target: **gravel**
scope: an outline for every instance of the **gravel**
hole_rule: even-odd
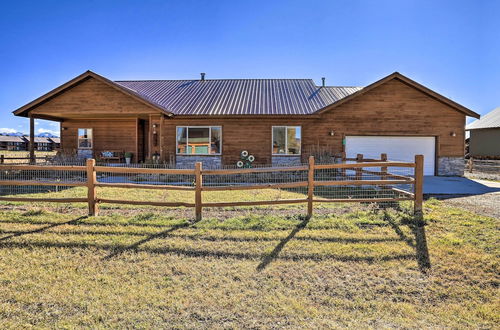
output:
[[[465,196],[457,197],[453,197],[445,199],[445,202],[451,206],[460,207],[472,212],[482,215],[496,218],[500,219],[500,192],[495,192],[479,195]]]

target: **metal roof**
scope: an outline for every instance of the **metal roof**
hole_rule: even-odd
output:
[[[0,135],[0,142],[13,142],[22,143],[27,142],[24,139],[18,136],[10,136]]]
[[[493,110],[487,114],[482,117],[481,119],[477,120],[466,126],[466,130],[470,130],[488,128],[500,128],[500,107],[498,107]]]
[[[214,80],[156,80],[130,81],[114,81],[119,85],[129,89],[143,98],[176,115],[306,115],[311,114],[329,105],[362,89],[361,87],[352,87],[332,86],[324,87],[316,86],[311,79],[218,79]]]
[[[35,137],[34,140],[35,143],[51,143],[48,138],[44,137]],[[24,138],[28,141],[30,141],[30,136],[23,136],[23,138]]]

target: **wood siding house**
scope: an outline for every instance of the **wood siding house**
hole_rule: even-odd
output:
[[[388,153],[389,159],[404,160],[417,153],[425,153],[426,161],[425,168],[428,175],[463,175],[465,116],[480,118],[478,114],[398,73],[394,73],[366,87],[316,86],[310,79],[248,79],[192,80],[113,81],[88,71],[15,111],[14,115],[29,117],[33,130],[35,118],[61,121],[61,148],[64,152],[88,157],[111,151],[132,152],[137,163],[154,157],[183,166],[189,166],[199,160],[208,166],[233,165],[239,160],[241,151],[246,150],[255,156],[256,164],[289,164],[305,162],[308,156],[320,150],[334,154],[345,151],[349,155],[364,153],[366,157]]]
[[[23,138],[19,136],[10,136],[0,135],[0,150],[17,151],[26,150],[27,145],[27,141]]]

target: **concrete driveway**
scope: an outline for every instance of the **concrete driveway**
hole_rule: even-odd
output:
[[[463,177],[450,177],[424,176],[424,185],[423,190],[425,195],[478,195],[496,192],[500,192],[500,182],[495,182],[491,181],[470,179]]]

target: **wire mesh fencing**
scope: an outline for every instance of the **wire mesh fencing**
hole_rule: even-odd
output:
[[[176,166],[172,164],[135,164],[101,163],[96,164],[94,160],[82,160],[54,162],[48,165],[0,165],[0,199],[9,200],[15,195],[35,195],[40,198],[54,200],[46,196],[60,196],[62,202],[65,198],[86,197],[94,209],[90,213],[97,213],[97,204],[102,203],[113,203],[122,204],[196,207],[197,218],[201,216],[201,208],[208,207],[241,206],[308,203],[308,215],[312,214],[313,203],[344,202],[373,203],[380,207],[392,206],[399,201],[417,201],[416,195],[421,195],[422,167],[423,159],[410,163],[384,161],[329,163],[315,163],[312,157],[308,163],[294,166],[268,166],[262,165],[244,169],[231,166],[203,169],[200,163],[194,168],[190,166]],[[153,190],[157,193],[137,193],[137,190]],[[169,191],[179,191],[175,193],[166,193]],[[118,192],[117,189],[126,189]]]

